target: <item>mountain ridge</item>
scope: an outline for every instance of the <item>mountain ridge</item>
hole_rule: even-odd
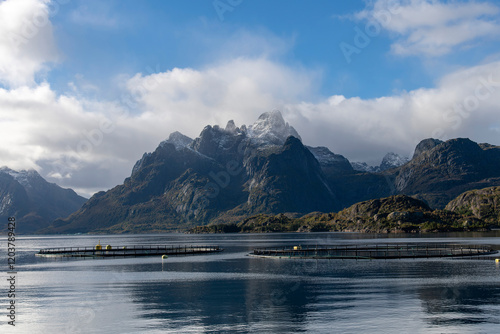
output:
[[[349,160],[325,147],[304,146],[294,128],[287,124],[278,110],[261,115],[253,125],[237,127],[231,119],[225,127],[207,125],[195,140],[175,131],[151,153],[146,153],[135,164],[131,174],[123,183],[106,192],[97,193],[78,211],[66,218],[58,220],[44,232],[56,233],[95,232],[140,232],[184,229],[195,225],[215,223],[234,223],[256,214],[276,215],[282,213],[296,217],[316,211],[327,213],[341,210],[360,202],[395,195],[408,195],[422,200],[434,209],[443,209],[448,202],[463,191],[500,184],[500,171],[494,168],[500,161],[500,147],[488,144],[478,144],[466,139],[455,139],[444,142],[436,139],[424,139],[416,147],[411,161],[392,153],[386,155],[384,171],[373,173],[355,170]]]
[[[496,220],[487,220],[479,218],[468,212],[464,213],[453,210],[433,210],[424,202],[415,198],[404,195],[397,195],[384,198],[370,200],[357,203],[337,213],[311,213],[298,218],[285,214],[271,215],[261,214],[248,217],[238,223],[228,224],[218,224],[199,226],[190,229],[187,233],[248,233],[291,232],[350,232],[373,233],[408,233],[466,231],[488,231],[492,227],[499,227],[500,207],[496,207],[493,214],[498,216]],[[497,199],[500,193],[500,187],[497,187],[496,193]]]
[[[16,218],[17,225],[16,230],[21,233],[33,233],[48,226],[57,218],[67,216],[82,206],[86,199],[76,194],[73,190],[62,188],[53,183],[49,183],[38,174],[34,169],[17,171],[4,166],[0,168],[0,217],[5,220],[11,216]]]

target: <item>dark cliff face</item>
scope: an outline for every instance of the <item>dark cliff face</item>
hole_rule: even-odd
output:
[[[326,173],[330,187],[336,190],[341,206],[346,207],[358,202],[400,194],[410,195],[423,200],[435,209],[443,209],[449,201],[464,191],[500,185],[500,147],[487,144],[478,144],[468,139],[459,138],[443,142],[436,139],[425,139],[417,145],[413,159],[402,166],[375,173],[355,171],[351,173]]]
[[[433,208],[443,208],[454,197],[466,190],[500,184],[500,148],[486,144],[479,145],[467,139],[456,139],[445,142],[429,138],[417,145],[413,159],[404,165],[376,173],[355,171],[347,159],[323,147],[305,147],[298,138],[288,135],[295,132],[277,112],[262,114],[254,125],[238,128],[231,120],[224,129],[217,126],[206,126],[198,138],[193,140],[179,133],[174,133],[153,152],[144,154],[134,167],[131,176],[120,185],[108,191],[96,194],[81,209],[65,219],[58,219],[46,232],[148,232],[183,229],[192,226],[213,223],[237,222],[251,215],[289,213],[297,215],[313,212],[331,212],[340,210],[359,202],[401,194],[411,195],[423,200]],[[400,162],[400,156],[387,155],[387,165]]]
[[[86,199],[76,194],[73,190],[60,188],[59,186],[49,183],[45,180],[34,170],[24,171],[15,171],[5,167],[0,169],[0,217],[5,220],[11,216],[16,218],[16,230],[21,233],[32,233],[48,226],[55,219],[61,217],[65,217],[76,210],[80,208]]]
[[[395,179],[394,183],[396,191],[403,194],[416,195],[425,200],[433,207],[442,208],[454,197],[467,190],[486,187],[500,184],[500,168],[498,168],[500,159],[500,148],[496,147],[483,148],[476,143],[468,139],[459,138],[440,143],[436,142],[429,144],[429,139],[425,145],[418,144],[417,148],[424,146],[433,148],[420,151],[418,155],[407,164],[401,167],[394,173]]]
[[[429,138],[424,140],[423,140],[416,146],[412,160],[415,159],[423,153],[431,150],[438,145],[444,142],[438,139]]]
[[[269,131],[274,139],[272,143],[261,140],[266,137],[265,127],[270,123],[259,119],[259,131],[252,129],[259,137],[251,136],[246,128],[238,129],[232,121],[224,128],[208,126],[204,128],[199,137],[191,142],[184,140],[180,143],[169,140],[162,142],[154,152],[146,154],[135,165],[131,176],[120,185],[104,193],[96,194],[79,210],[66,219],[56,221],[53,227],[45,232],[82,232],[86,230],[121,232],[137,232],[183,228],[197,224],[206,224],[215,220],[230,220],[250,214],[265,213],[295,212],[303,214],[314,211],[333,211],[340,208],[334,192],[329,185],[320,164],[309,150],[296,137],[289,137],[282,143],[281,132]],[[290,133],[292,128],[278,119],[278,128]]]
[[[332,211],[338,208],[333,191],[329,187],[319,164],[310,151],[295,137],[289,137],[283,146],[274,152],[266,151],[252,157],[248,162],[247,167],[256,172],[251,172],[251,177],[247,182],[249,191],[248,204],[250,211],[271,213],[286,212],[294,212],[305,213],[313,211]]]
[[[322,170],[326,175],[350,174],[355,172],[351,164],[348,159],[341,155],[331,152],[328,148],[324,147],[312,147],[306,146],[308,149],[314,156],[319,163]]]
[[[14,216],[19,217],[20,213],[29,212],[29,200],[28,196],[24,187],[9,174],[4,172],[0,172],[0,213],[3,217]]]
[[[452,210],[433,210],[423,201],[404,195],[399,195],[359,202],[337,213],[321,213],[315,212],[299,217],[282,214],[275,215],[261,214],[248,217],[236,223],[230,224],[216,224],[208,226],[199,226],[190,230],[191,233],[279,232],[299,232],[330,231],[385,233],[403,233],[466,231],[486,231],[500,224],[499,209],[500,209],[499,192],[500,186],[466,193],[450,203],[460,205]],[[466,204],[478,201],[471,208]]]

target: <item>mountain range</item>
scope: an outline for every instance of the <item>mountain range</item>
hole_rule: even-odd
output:
[[[390,153],[383,162],[379,172],[356,171],[348,159],[323,147],[304,146],[296,130],[285,121],[279,111],[264,112],[253,125],[238,127],[230,120],[225,127],[205,126],[198,138],[192,139],[175,131],[151,153],[145,153],[133,168],[131,175],[123,183],[108,191],[97,193],[77,211],[65,219],[58,219],[45,232],[58,233],[93,232],[148,232],[183,229],[196,225],[238,222],[252,215],[284,213],[296,217],[313,212],[337,212],[358,202],[400,194],[409,195],[422,200],[433,209],[442,209],[453,199],[464,191],[500,185],[500,147],[487,144],[478,144],[468,139],[453,139],[445,142],[435,139],[427,139],[418,144],[411,161]]]
[[[364,162],[350,162],[354,170],[364,172],[368,172],[375,173],[399,167],[405,164],[411,160],[407,157],[403,156],[393,152],[388,152],[383,158],[379,166],[371,166]]]
[[[494,227],[498,228],[500,224],[500,187],[492,187],[483,189],[466,192],[450,202],[445,210],[432,210],[426,203],[413,197],[402,195],[396,195],[385,198],[369,200],[357,203],[336,213],[321,213],[315,212],[299,217],[294,217],[284,214],[273,215],[261,214],[248,217],[237,223],[204,225],[189,229],[188,233],[231,233],[244,232],[251,233],[274,232],[322,232],[331,231],[340,232],[385,233],[403,233],[466,231],[487,231]]]
[[[0,219],[6,222],[8,217],[15,217],[17,222],[16,231],[22,233],[31,233],[46,227],[50,225],[56,218],[65,217],[79,209],[87,199],[78,195],[72,189],[64,189],[52,183],[49,183],[44,179],[34,170],[28,170],[16,171],[6,167],[0,167]]]
[[[54,199],[53,203],[38,202],[26,182],[20,184],[21,177],[12,176],[16,172],[6,169],[0,176],[2,214],[37,218],[26,224],[29,232],[58,233],[130,233],[181,230],[198,225],[240,222],[252,216],[262,214],[273,215],[284,213],[289,217],[298,217],[315,212],[337,212],[360,202],[397,195],[407,195],[420,200],[431,209],[444,209],[449,202],[465,191],[500,185],[500,147],[487,144],[479,144],[464,138],[448,140],[426,139],[418,144],[411,160],[393,153],[386,155],[379,167],[364,169],[324,147],[305,146],[296,130],[286,122],[279,111],[274,110],[261,115],[253,125],[237,127],[232,120],[224,127],[207,125],[196,139],[192,139],[175,131],[151,153],[145,153],[135,164],[130,175],[123,183],[107,191],[98,192],[87,201],[68,190],[64,190],[67,202],[61,202],[58,196],[37,195],[40,200]],[[15,196],[24,196],[32,199],[10,202],[7,189],[19,189]],[[35,179],[42,178],[34,171],[22,173],[36,175]]]

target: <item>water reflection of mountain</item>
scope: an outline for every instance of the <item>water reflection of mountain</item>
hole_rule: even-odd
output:
[[[491,322],[491,317],[498,317],[498,311],[492,314],[492,306],[498,307],[500,303],[500,286],[497,284],[459,284],[452,286],[444,286],[440,285],[424,287],[420,288],[418,292],[419,296],[422,301],[422,305],[427,314],[426,321],[432,325],[453,325],[482,323]]]
[[[310,291],[299,279],[288,275],[260,274],[250,272],[266,272],[267,268],[259,267],[246,271],[242,271],[246,261],[234,261],[234,263],[202,262],[171,263],[165,273],[165,281],[149,282],[131,286],[131,294],[135,305],[139,307],[140,318],[152,320],[154,327],[179,331],[197,330],[208,331],[213,330],[245,328],[244,332],[250,328],[259,332],[293,332],[305,325],[309,301],[314,298],[314,291]],[[232,266],[232,273],[224,273],[226,266]],[[270,265],[264,261],[260,261],[264,267]],[[280,271],[275,262],[276,272]]]

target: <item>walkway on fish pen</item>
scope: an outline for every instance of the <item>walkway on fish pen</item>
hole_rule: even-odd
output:
[[[428,243],[393,244],[388,243],[386,244],[346,245],[298,246],[277,248],[263,248],[255,249],[249,255],[261,257],[278,258],[324,259],[401,259],[416,258],[471,257],[476,257],[495,254],[498,252],[488,245],[448,244]]]
[[[53,248],[42,249],[34,255],[45,257],[91,257],[95,258],[114,257],[128,257],[151,256],[160,256],[195,255],[199,254],[216,253],[224,250],[218,246],[210,245],[191,245],[189,246],[167,245],[113,246],[109,245],[105,246],[98,245],[94,247],[75,247]]]

